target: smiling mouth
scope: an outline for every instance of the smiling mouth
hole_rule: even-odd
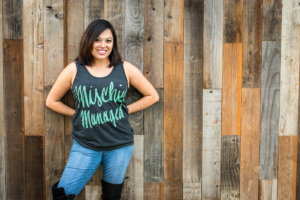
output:
[[[101,55],[105,55],[107,51],[105,50],[97,50],[97,52]]]

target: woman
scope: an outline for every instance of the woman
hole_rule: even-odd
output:
[[[74,199],[79,193],[96,171],[100,164],[102,164],[103,178],[101,181],[102,187],[102,199],[120,199],[123,185],[124,174],[127,168],[133,152],[133,130],[130,125],[128,119],[128,114],[142,110],[150,106],[160,99],[156,91],[149,81],[145,78],[138,68],[128,62],[122,60],[117,47],[117,38],[113,27],[107,20],[95,20],[87,28],[81,40],[80,45],[79,54],[75,61],[66,66],[60,74],[48,95],[46,101],[46,106],[55,111],[65,115],[72,116],[73,130],[72,131],[73,143],[67,163],[62,176],[59,181],[52,186],[53,199]],[[131,84],[134,87],[143,94],[143,98],[127,106],[124,100],[127,90]],[[70,88],[75,100],[75,110],[62,103],[60,100]]]

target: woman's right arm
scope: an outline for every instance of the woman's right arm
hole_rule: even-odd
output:
[[[66,93],[72,87],[73,77],[75,77],[76,71],[76,66],[75,62],[72,62],[64,68],[62,72],[59,75],[57,79],[51,89],[46,99],[46,106],[51,109],[57,112],[65,115],[72,116],[75,114],[75,110],[72,108],[61,102],[61,99]]]

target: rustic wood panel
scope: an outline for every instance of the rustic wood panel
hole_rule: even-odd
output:
[[[44,31],[44,17],[43,0],[33,1],[35,0],[27,0],[23,5],[23,31],[24,63],[24,112],[25,116],[24,120],[25,135],[29,135],[44,136],[44,105],[43,92],[44,88],[43,81],[43,57],[44,53],[43,49]]]
[[[224,43],[241,43],[242,41],[243,17],[243,0],[224,0],[223,2],[224,16],[223,27],[224,25],[223,31],[224,37],[223,35]]]
[[[275,41],[280,42],[281,40],[281,18],[282,12],[281,14],[282,8],[282,0],[263,0],[263,19],[262,36],[262,40],[265,41]]]
[[[183,193],[183,179],[182,175],[183,169],[183,133],[183,118],[182,114],[183,110],[182,103],[183,105],[183,45],[176,43],[164,43],[164,139],[163,137],[164,145],[164,155],[163,159],[164,173],[164,199],[168,200],[169,199],[175,200],[178,199],[182,199]]]
[[[142,200],[162,200],[163,198],[163,183],[161,182],[145,182],[144,185],[144,199]]]
[[[218,0],[204,0],[204,25],[203,30],[204,32],[203,47],[206,51],[203,51],[204,57],[203,63],[204,78],[203,82],[204,86],[203,87],[207,89],[222,89],[222,53],[223,47],[222,49],[223,41],[223,4]]]
[[[43,137],[41,136],[26,136],[25,139],[25,181],[26,179],[25,186],[25,199],[43,199],[44,197],[44,189],[43,185],[44,181],[43,170]]]
[[[179,43],[183,42],[183,36],[184,16],[184,0],[165,0],[164,3],[164,42],[179,42]]]
[[[4,98],[5,104],[5,129],[6,133],[5,148],[5,155],[6,165],[5,169],[6,177],[6,195],[7,199],[17,199],[23,200],[24,198],[25,185],[24,170],[25,165],[24,158],[24,131],[23,116],[24,112],[23,97],[24,92],[23,91],[23,40],[4,40],[3,45],[3,63],[5,63],[4,72],[4,91],[7,91]]]
[[[197,200],[201,199],[201,184],[200,182],[198,183],[183,183],[183,200]]]
[[[163,182],[163,165],[162,161],[163,157],[163,89],[157,89],[160,98],[159,101],[149,108],[144,111],[144,126],[145,130],[144,139],[145,144],[144,145],[144,182]],[[158,192],[157,190],[152,192]],[[146,189],[146,184],[145,187]]]
[[[84,30],[86,29],[89,24],[93,21],[98,19],[102,19],[104,16],[104,1],[106,0],[89,0],[81,1],[71,0],[73,1],[72,4],[74,4],[74,8],[73,13],[74,15],[76,13],[76,9],[78,9],[78,16],[76,16],[76,21],[79,20],[83,20],[83,24]],[[80,19],[82,12],[84,13],[84,17]],[[79,26],[80,27],[83,25],[80,23]],[[83,5],[81,4],[84,4],[83,7],[79,7]],[[77,22],[81,22],[82,21],[79,21]],[[84,8],[84,10],[81,9]]]
[[[261,117],[260,132],[261,130],[260,139],[260,170],[259,175],[260,179],[277,179],[278,157],[278,139],[279,131],[278,127],[279,119],[279,98],[280,76],[280,43],[276,42],[263,42],[263,47],[262,52],[263,56],[262,59],[263,63],[262,63],[261,94]]]
[[[2,32],[3,30],[3,39],[21,39],[23,38],[23,34],[22,15],[22,0],[3,0],[2,3],[2,7],[3,27]]]
[[[1,135],[0,138],[0,199],[5,200],[6,200],[6,181],[5,183],[6,177],[6,170],[5,149],[5,137]]]
[[[295,200],[296,198],[296,187],[297,155],[297,136],[279,136],[279,152],[278,179],[278,200],[287,199]]]
[[[64,51],[63,14],[63,2],[58,0],[44,0],[44,7],[45,8],[44,15],[44,88],[44,98],[46,98],[51,88],[64,66]],[[64,119],[63,115],[57,113],[47,108],[45,110],[45,181],[46,199],[52,199],[51,189],[51,185],[58,181],[63,171],[65,165],[64,158]]]
[[[151,1],[144,1],[144,58],[143,56],[144,64],[144,74],[146,78],[150,81],[155,88],[163,88],[163,30],[164,2],[159,0],[153,0]]]
[[[92,200],[97,200],[101,199],[102,192],[102,188],[101,186],[93,185],[89,185],[85,186],[86,193],[85,194],[85,199]],[[77,197],[76,198],[77,200]]]
[[[239,193],[240,177],[240,136],[238,135],[226,135],[222,136],[222,145],[221,150],[222,148],[221,159],[221,199],[228,200],[239,200],[240,192]]]
[[[4,95],[5,97],[4,88],[4,77],[3,60],[3,31],[0,31],[0,136],[6,135],[5,134],[5,124],[4,109],[5,111],[4,104]],[[2,1],[0,1],[0,27],[3,28],[2,17]]]
[[[297,127],[298,107],[299,85],[299,33],[299,29],[297,25],[299,22],[300,12],[298,3],[296,0],[292,1],[286,0],[282,0],[282,25],[281,48],[281,63],[280,78],[280,106],[279,129],[279,136],[288,135],[297,135]]]
[[[243,83],[242,88],[261,88],[261,81],[262,55],[262,0],[254,0],[250,1],[244,0],[243,5],[243,39],[242,37],[243,43],[243,65],[242,69],[243,73]]]
[[[260,95],[261,93],[260,88],[242,88],[242,106],[241,137],[241,152],[240,159],[241,157],[240,174],[240,199],[248,199],[246,200],[254,199],[258,199],[258,189],[259,167],[259,150],[260,128]]]
[[[202,199],[220,199],[221,160],[221,103],[222,91],[219,89],[204,89],[203,92],[203,135],[202,168]]]
[[[194,195],[188,195],[189,191],[193,193],[198,191],[195,186],[195,191],[192,192],[193,186],[189,187],[193,183],[201,183],[202,163],[202,122],[203,76],[203,23],[204,1],[192,0],[194,1],[185,1],[184,8],[184,87],[183,124],[183,182],[188,184],[184,196],[188,198]]]
[[[275,179],[273,180],[260,180],[259,183],[259,199],[262,200],[277,200],[277,180]]]
[[[222,135],[240,135],[241,129],[241,116],[242,86],[242,43],[233,43],[229,44],[223,44],[223,82],[222,87],[223,85],[222,92]]]
[[[300,117],[300,98],[297,100],[299,101],[298,104],[298,136],[297,140],[298,138],[297,149],[297,172],[296,189],[297,187],[296,195],[296,199],[300,199],[300,189],[297,188],[300,188],[300,119],[299,121]]]

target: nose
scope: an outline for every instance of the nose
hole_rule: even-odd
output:
[[[100,46],[103,47],[105,46],[105,41],[101,41]]]

